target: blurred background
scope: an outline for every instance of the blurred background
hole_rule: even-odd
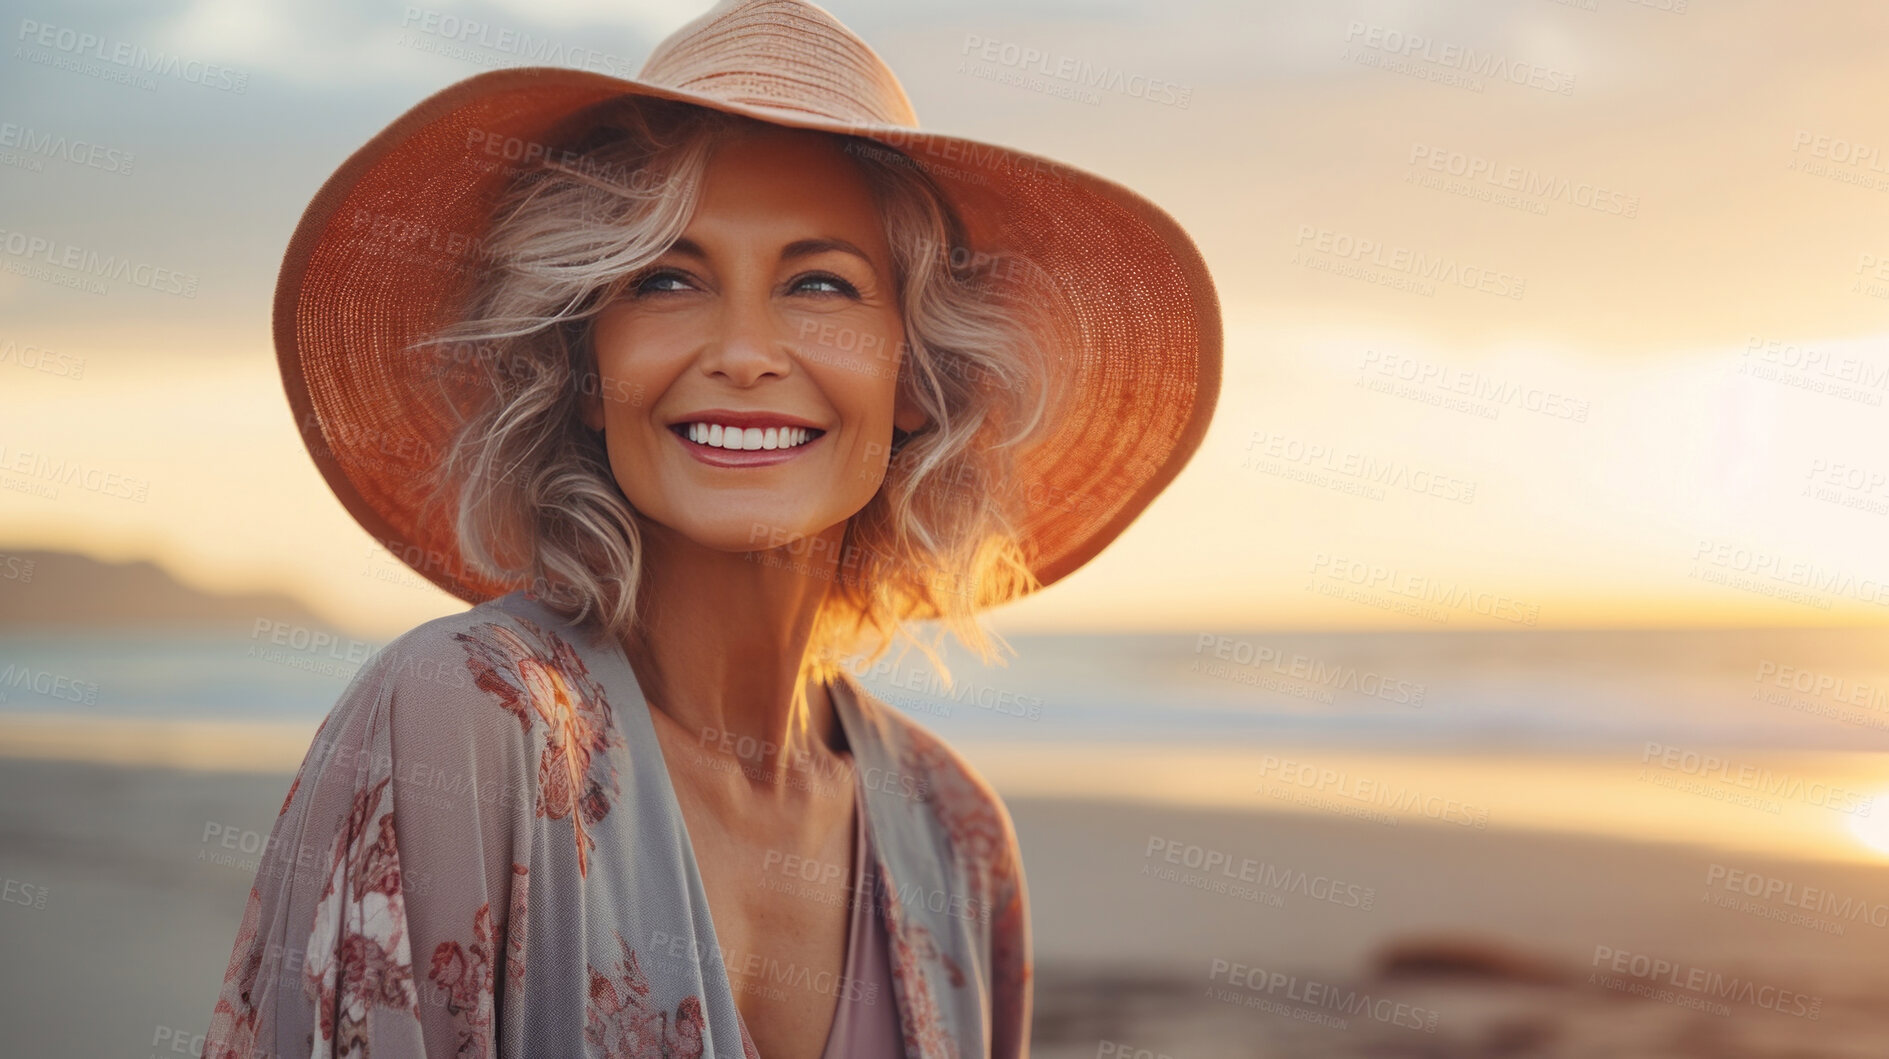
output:
[[[1045,1056],[1880,1056],[1889,1053],[1889,651],[1889,222],[1889,119],[1880,104],[1888,9],[1858,0],[1801,7],[1729,0],[1166,3],[833,0],[827,6],[893,66],[926,127],[1018,147],[1103,174],[1161,203],[1196,239],[1217,281],[1226,323],[1224,392],[1206,442],[1159,502],[1080,574],[990,617],[1014,650],[1004,667],[953,657],[954,686],[910,660],[879,666],[867,684],[958,747],[1006,796],[1024,843],[1038,953],[1035,1053]],[[302,446],[277,374],[268,322],[276,268],[301,209],[342,159],[426,94],[487,68],[553,63],[632,77],[653,44],[709,6],[590,0],[4,3],[0,91],[0,1010],[12,1054],[135,1057],[199,1052],[264,838],[317,725],[365,658],[414,624],[464,608],[377,546],[332,497]]]

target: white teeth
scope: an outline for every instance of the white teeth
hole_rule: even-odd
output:
[[[801,427],[737,428],[701,422],[688,423],[684,431],[691,442],[707,446],[735,450],[767,450],[796,447],[810,441],[812,437],[810,429]]]

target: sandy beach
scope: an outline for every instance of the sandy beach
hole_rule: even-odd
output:
[[[1396,826],[1338,815],[1018,794],[1008,797],[1025,852],[1038,960],[1034,1053],[1045,1057],[1400,1056],[1879,1056],[1889,1053],[1889,1019],[1875,1003],[1889,984],[1882,956],[1889,926],[1889,870],[1861,863],[1769,859],[1741,851],[1401,819]],[[0,837],[8,892],[0,917],[8,957],[0,1005],[17,1056],[153,1057],[197,1054],[255,867],[243,837],[266,835],[291,771],[247,773],[19,757],[0,759]]]

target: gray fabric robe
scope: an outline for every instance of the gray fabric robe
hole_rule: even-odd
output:
[[[516,592],[413,629],[386,646],[355,676],[323,723],[280,809],[250,894],[202,1053],[205,1059],[265,1057],[710,1057],[752,1059],[757,1054],[741,1017],[652,719],[619,643],[587,626],[572,626],[532,596]],[[831,695],[854,756],[877,861],[870,867],[888,934],[899,1021],[910,1059],[1026,1056],[1030,1017],[1031,956],[1025,884],[1011,820],[995,794],[950,748],[845,676]],[[739,972],[785,988],[844,989],[794,968],[748,959]],[[739,765],[706,735],[700,751]]]

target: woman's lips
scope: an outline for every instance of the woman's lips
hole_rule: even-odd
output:
[[[734,450],[698,444],[673,428],[670,433],[696,460],[713,466],[731,468],[768,466],[793,460],[807,450],[821,443],[826,435],[823,433],[802,444],[783,449]]]

